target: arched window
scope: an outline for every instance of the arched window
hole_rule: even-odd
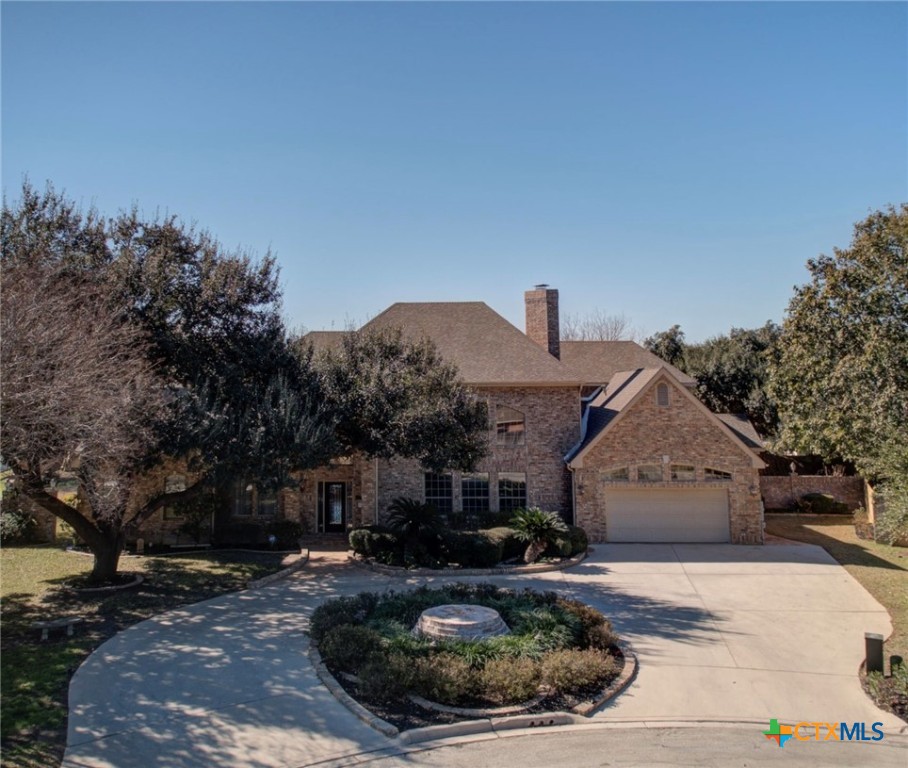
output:
[[[666,407],[670,405],[669,394],[669,388],[667,384],[663,383],[659,383],[656,388],[656,404],[661,407]]]
[[[525,418],[523,413],[515,409],[505,406],[496,406],[496,441],[498,445],[507,446],[515,446],[524,444],[525,436]]]

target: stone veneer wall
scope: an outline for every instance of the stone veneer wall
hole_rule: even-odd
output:
[[[496,512],[498,507],[497,472],[521,472],[527,475],[527,503],[570,516],[571,506],[570,476],[563,461],[564,454],[579,440],[580,428],[579,390],[575,387],[508,387],[504,388],[475,388],[476,395],[488,403],[490,420],[489,453],[475,471],[490,474],[490,509]],[[395,497],[404,496],[424,500],[424,471],[416,461],[396,459],[379,462],[378,507],[379,519],[384,519],[389,505]],[[495,427],[497,406],[505,406],[522,412],[525,417],[525,437],[523,445],[509,447],[497,445]],[[454,473],[453,492],[454,510],[461,510],[460,473]]]
[[[750,456],[685,395],[674,380],[657,378],[631,408],[583,458],[583,468],[575,469],[574,488],[577,524],[585,529],[592,541],[607,541],[605,490],[610,486],[667,488],[696,487],[717,488],[719,482],[705,480],[704,469],[708,467],[732,472],[733,480],[720,483],[729,490],[730,535],[732,543],[763,543],[763,520],[758,471],[752,464]],[[632,481],[638,464],[663,464],[663,482],[626,482],[610,483],[602,479],[601,471],[630,465]],[[680,483],[670,481],[669,467],[671,463],[695,465],[697,481]],[[670,385],[670,406],[656,406],[654,385],[663,379]]]
[[[864,479],[856,476],[826,476],[791,475],[787,476],[760,476],[761,491],[766,509],[792,509],[804,495],[811,493],[830,494],[837,501],[847,504],[851,512],[865,504]]]

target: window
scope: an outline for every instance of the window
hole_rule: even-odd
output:
[[[628,467],[617,468],[611,469],[602,474],[603,479],[610,482],[625,482],[629,480],[629,471]]]
[[[680,464],[671,464],[671,479],[674,481],[692,481],[696,480],[695,466],[692,465]]]
[[[669,388],[667,384],[663,383],[659,383],[656,388],[656,404],[661,407],[666,407],[670,405],[669,394]]]
[[[450,474],[432,473],[426,473],[425,478],[425,499],[426,503],[432,505],[441,515],[448,515],[453,511],[452,492],[452,477]]]
[[[525,418],[523,413],[515,409],[504,406],[496,406],[496,440],[498,445],[511,447],[524,444],[525,432]]]
[[[238,517],[247,517],[253,515],[254,505],[254,497],[255,487],[251,482],[241,481],[234,484],[233,504],[232,515]]]
[[[708,481],[730,481],[732,478],[732,473],[725,471],[707,467],[705,470],[705,479]]]
[[[178,474],[166,476],[164,493],[177,493],[186,490],[186,475]],[[163,508],[163,520],[182,519],[184,516],[183,511],[179,505],[168,505]]]
[[[278,503],[277,490],[259,488],[252,482],[245,480],[233,484],[232,515],[236,517],[273,517],[277,514]]]
[[[526,507],[527,496],[526,473],[505,473],[499,472],[498,479],[499,512],[509,512]]]
[[[462,508],[464,512],[485,512],[489,510],[489,473],[475,473],[473,474],[463,474],[461,486],[462,494]]]
[[[663,478],[662,471],[662,466],[659,464],[648,464],[644,465],[639,465],[637,469],[638,482],[661,482]]]

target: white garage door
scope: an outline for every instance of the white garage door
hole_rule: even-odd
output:
[[[658,488],[611,488],[606,491],[606,537],[610,542],[726,542],[730,541],[728,514],[728,493],[726,488]]]

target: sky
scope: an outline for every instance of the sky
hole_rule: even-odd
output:
[[[363,322],[396,301],[483,301],[522,329],[524,291],[542,282],[559,289],[562,314],[623,314],[642,336],[680,324],[689,341],[782,319],[794,286],[808,281],[807,260],[850,244],[853,225],[874,210],[908,201],[908,4],[902,2],[528,3],[4,2],[0,6],[3,193],[14,205],[26,177],[39,188],[49,181],[72,199],[111,216],[136,204],[145,215],[172,213],[213,233],[226,248],[276,256],[281,269],[285,313],[293,329],[340,329]]]

